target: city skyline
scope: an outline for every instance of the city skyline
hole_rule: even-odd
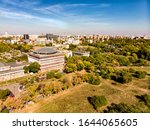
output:
[[[15,34],[21,34],[25,33],[34,34],[47,33],[49,32],[59,34],[65,34],[63,33],[70,34],[98,34],[121,35],[139,35],[150,34],[150,20],[149,7],[150,1],[148,0],[90,0],[86,0],[86,2],[82,0],[71,0],[73,1],[65,0],[58,0],[54,1],[50,0],[49,1],[45,0],[31,0],[33,1],[25,0],[0,0],[0,35],[7,31],[8,33]]]

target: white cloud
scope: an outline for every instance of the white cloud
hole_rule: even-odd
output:
[[[40,2],[36,0],[2,0],[2,3],[5,4],[6,4],[18,7],[27,7],[27,8],[35,6],[39,4]]]
[[[24,20],[32,22],[37,22],[35,23],[41,22],[41,24],[46,25],[50,25],[57,26],[61,27],[63,25],[64,27],[65,23],[59,20],[57,20],[50,18],[45,18],[37,16],[32,15],[27,13],[9,10],[4,9],[0,8],[0,17],[1,17],[17,20],[17,19],[20,20]]]

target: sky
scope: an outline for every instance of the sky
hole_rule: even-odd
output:
[[[113,35],[150,35],[150,0],[0,0],[0,34],[4,34],[6,31],[10,34],[22,34],[26,33],[31,34],[41,34],[50,33],[63,35],[66,34],[77,35],[90,34]]]

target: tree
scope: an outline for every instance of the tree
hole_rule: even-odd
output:
[[[100,107],[107,105],[107,98],[106,100],[105,96],[95,96],[91,97],[88,97],[88,100],[91,105],[93,105],[94,109],[98,109]]]
[[[146,106],[150,108],[150,95],[146,94],[139,96],[136,97],[139,99],[140,99],[140,101],[145,103]]]
[[[66,65],[65,68],[65,72],[67,73],[71,73],[77,71],[77,67],[76,64],[70,63]]]
[[[40,69],[40,67],[41,67],[39,63],[35,62],[32,63],[28,66],[29,72],[37,73]]]
[[[58,72],[56,74],[55,72],[55,77],[56,79],[60,79],[62,77],[62,73]]]
[[[72,44],[69,45],[69,50],[75,51],[73,50],[75,50],[77,46]]]
[[[29,71],[29,67],[28,66],[24,66],[23,69],[24,69],[24,73],[28,73]]]
[[[53,71],[48,72],[46,76],[47,79],[50,79],[55,77],[55,71],[51,70]]]
[[[141,111],[137,108],[133,106],[129,106],[129,105],[123,103],[117,104],[112,103],[110,107],[109,105],[105,111],[104,109],[104,113],[136,113]]]
[[[99,76],[89,73],[84,75],[83,74],[83,79],[84,81],[94,85],[99,85],[101,82],[100,78],[99,77]]]
[[[128,83],[132,81],[132,77],[130,73],[125,70],[121,70],[121,71],[115,73],[117,74],[113,77],[111,78],[114,80],[120,83]]]
[[[12,92],[8,89],[4,90],[0,90],[0,99],[6,99],[11,93]]]
[[[144,71],[136,71],[134,75],[132,75],[136,77],[137,78],[141,78],[139,79],[145,78],[147,73]]]
[[[85,66],[82,60],[79,60],[77,63],[77,70],[79,71],[83,70]]]
[[[91,72],[89,71],[94,68],[91,67],[92,65],[89,61],[85,61],[83,62],[85,67],[84,67],[87,72]]]
[[[19,61],[23,61],[28,62],[28,56],[25,54],[24,54],[16,59]]]

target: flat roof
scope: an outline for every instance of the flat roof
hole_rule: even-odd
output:
[[[16,70],[12,70],[0,71],[0,74],[6,74],[19,71],[25,71],[22,69],[18,69]]]
[[[5,64],[8,66],[13,67],[25,66],[29,64],[30,63],[20,63],[10,62]]]
[[[35,54],[54,54],[58,52],[53,48],[49,47],[44,47],[42,48],[41,48],[32,52]]]

